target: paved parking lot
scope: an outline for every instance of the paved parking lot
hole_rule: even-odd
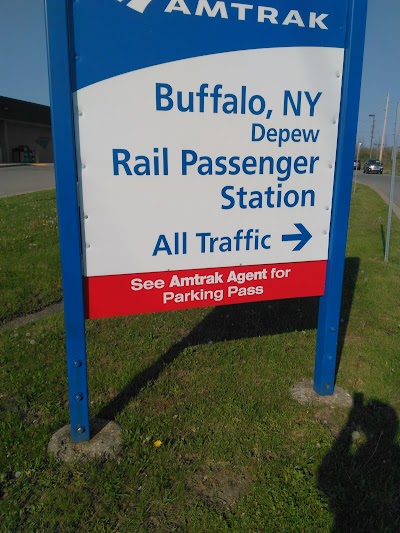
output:
[[[17,166],[0,166],[0,197],[10,196],[32,192],[55,188],[54,173],[54,165],[50,164],[43,164],[41,165]]]
[[[10,196],[54,188],[55,187],[54,172],[54,164],[37,164],[39,165],[19,166],[10,166],[2,167],[0,164],[0,198]],[[390,176],[377,174],[366,175],[359,171],[357,178],[357,182],[369,185],[373,188],[388,202],[390,189]],[[396,181],[394,199],[394,211],[400,219],[400,177],[396,177]]]

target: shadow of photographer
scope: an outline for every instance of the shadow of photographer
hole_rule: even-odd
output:
[[[399,423],[396,411],[389,405],[374,399],[365,404],[363,394],[355,393],[353,404],[346,424],[340,433],[332,448],[324,459],[319,469],[318,482],[319,489],[325,494],[329,501],[331,510],[335,513],[334,533],[379,533],[400,532],[400,448],[396,441]]]

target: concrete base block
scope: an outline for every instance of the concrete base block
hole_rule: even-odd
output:
[[[90,425],[91,437],[89,441],[76,444],[72,443],[70,436],[70,425],[65,426],[56,432],[52,437],[48,445],[48,453],[54,456],[57,460],[66,462],[79,461],[102,460],[107,460],[116,458],[120,453],[122,449],[122,428],[115,422],[102,419],[90,419]]]
[[[351,407],[353,402],[352,397],[349,393],[342,388],[338,386],[335,387],[334,395],[319,396],[313,389],[313,380],[304,380],[294,385],[294,386],[291,390],[292,397],[301,404],[311,404],[321,406],[321,405],[333,407]]]

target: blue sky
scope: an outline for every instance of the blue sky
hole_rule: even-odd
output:
[[[49,103],[44,12],[44,0],[1,0],[0,21],[0,43],[2,51],[0,55],[0,95],[45,104]],[[391,100],[387,131],[386,144],[392,145],[396,104],[400,96],[400,74],[397,45],[400,28],[400,0],[369,0],[366,38],[359,118],[358,140],[369,146],[372,121],[368,114],[376,114],[375,142],[380,142],[386,101],[386,93],[390,93]]]

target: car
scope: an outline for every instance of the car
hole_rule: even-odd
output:
[[[360,170],[361,168],[361,164],[359,158],[358,160],[354,159],[353,166],[353,170]]]
[[[382,174],[383,172],[383,165],[379,160],[375,159],[369,159],[365,162],[364,166],[363,173],[377,173]]]

